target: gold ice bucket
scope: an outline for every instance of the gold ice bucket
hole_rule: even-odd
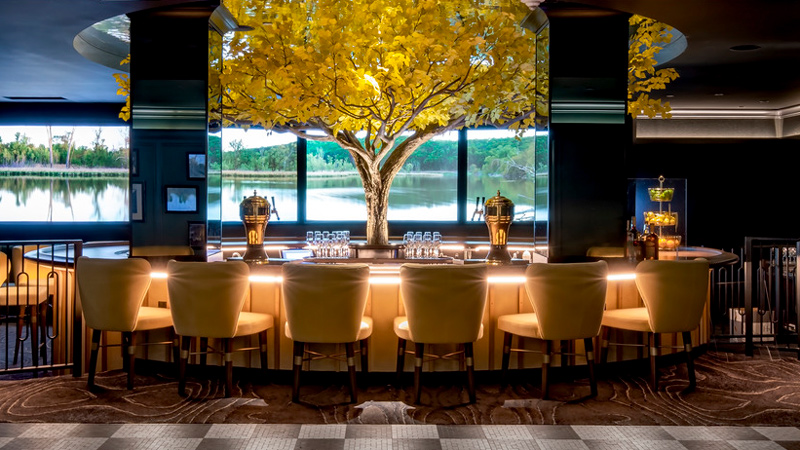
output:
[[[484,209],[484,219],[488,227],[490,238],[490,250],[486,258],[486,263],[490,265],[496,265],[511,264],[511,259],[507,248],[508,236],[508,232],[514,216],[514,203],[509,199],[500,195],[499,189],[496,196],[489,199],[485,202]]]
[[[246,252],[243,257],[244,262],[252,264],[268,264],[268,257],[264,249],[263,242],[265,231],[270,215],[270,205],[266,199],[257,195],[255,190],[253,196],[244,198],[240,205],[240,217],[243,222],[245,228],[247,240]]]

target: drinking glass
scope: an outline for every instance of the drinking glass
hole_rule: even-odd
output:
[[[307,231],[306,236],[306,241],[307,245],[312,251],[314,250],[313,245],[314,247],[314,232],[312,231]]]
[[[422,258],[422,252],[423,232],[415,232],[413,236],[414,258],[418,259]]]
[[[439,232],[433,232],[432,241],[433,245],[432,258],[439,258],[441,254],[441,245],[442,237]]]
[[[423,253],[422,257],[426,259],[432,258],[433,247],[432,238],[432,232],[425,232],[423,235],[423,243],[422,247],[423,249],[422,253]]]

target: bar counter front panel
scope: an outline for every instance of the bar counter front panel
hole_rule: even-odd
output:
[[[533,312],[524,285],[524,265],[490,267],[489,290],[483,321],[484,335],[474,346],[476,370],[500,370],[502,357],[503,332],[497,329],[497,319],[500,315]],[[374,326],[369,345],[369,370],[373,372],[393,372],[396,366],[397,338],[393,331],[393,321],[396,316],[405,314],[399,287],[398,265],[372,265],[371,286],[365,314],[372,317]],[[292,366],[292,341],[285,337],[284,329],[286,320],[281,293],[281,265],[251,266],[251,284],[244,310],[272,314],[275,318],[275,327],[269,331],[269,351],[270,369],[290,370]],[[609,278],[606,309],[626,308],[643,306],[632,277],[612,273]],[[156,273],[145,301],[146,306],[165,307],[169,302],[165,275]],[[609,352],[609,362],[647,357],[646,349],[642,347],[612,346]],[[541,364],[541,355],[537,353],[513,353],[510,368],[538,368]],[[700,327],[692,333],[693,345],[704,345],[710,341],[710,321],[707,302]],[[347,371],[345,361],[319,359],[306,363],[304,369],[324,371]],[[165,346],[145,346],[139,348],[139,357],[152,360],[171,361],[171,354]],[[634,344],[643,344],[640,333],[611,330],[610,341]],[[424,365],[425,371],[454,371],[460,369],[458,360],[437,360]],[[259,367],[258,352],[235,354],[234,365],[242,367]],[[329,344],[310,344],[311,350],[325,354],[344,354],[344,346]],[[118,349],[109,351],[102,360],[107,363],[107,369],[122,367]],[[515,337],[513,347],[539,350],[537,340]],[[682,347],[681,335],[670,334],[662,336],[662,346]],[[582,341],[572,350],[580,355],[570,356],[569,364],[585,364]],[[437,345],[432,350],[439,354],[457,350],[457,345]],[[151,332],[145,340],[159,340],[167,336],[162,332]],[[406,357],[406,371],[413,371],[413,356]],[[237,341],[237,347],[258,345],[254,338],[252,342]],[[208,364],[220,364],[219,356],[209,355]],[[119,333],[112,333],[108,337],[113,343]],[[662,355],[673,351],[668,348],[662,348]],[[562,364],[557,356],[553,364]]]

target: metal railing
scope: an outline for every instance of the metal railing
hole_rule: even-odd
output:
[[[83,345],[83,329],[81,312],[76,303],[76,286],[74,274],[74,263],[83,252],[83,243],[79,240],[43,240],[39,241],[0,241],[0,299],[0,375],[31,372],[36,376],[43,371],[61,372],[70,369],[75,376],[80,376]]]

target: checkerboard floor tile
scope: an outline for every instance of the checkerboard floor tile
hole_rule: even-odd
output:
[[[460,426],[448,425],[384,425],[216,424],[28,424],[0,423],[0,450],[24,449],[29,450],[164,450],[296,450],[300,449],[333,450],[596,450],[800,450],[800,427],[633,426],[503,425]]]

